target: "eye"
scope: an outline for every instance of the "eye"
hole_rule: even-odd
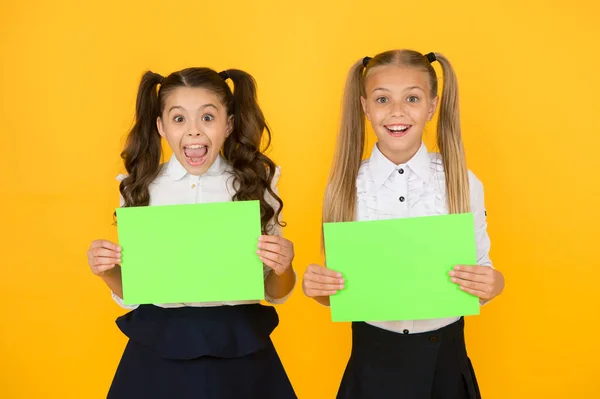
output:
[[[179,115],[177,116],[176,116],[172,119],[177,123],[182,123],[184,121],[184,117]]]
[[[388,103],[388,101],[389,101],[387,97],[379,97],[375,100],[379,103],[384,104],[384,103]]]
[[[207,122],[214,120],[214,117],[212,115],[208,114],[207,114],[202,117],[202,121]]]
[[[407,98],[407,102],[412,103],[417,103],[419,100],[420,99],[416,96],[412,95]]]

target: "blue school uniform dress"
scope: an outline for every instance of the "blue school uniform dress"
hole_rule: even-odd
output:
[[[475,399],[481,397],[474,372],[466,351],[464,336],[464,318],[452,318],[408,321],[364,322],[352,322],[352,352],[337,395],[338,399],[404,398],[409,399]],[[429,153],[423,143],[415,156],[405,164],[397,165],[386,158],[375,145],[370,157],[361,164],[357,180],[357,217],[358,221],[441,215],[448,213],[444,170],[441,157],[436,153]],[[471,210],[474,214],[478,265],[493,266],[489,257],[490,243],[487,231],[483,186],[473,173],[469,172]]]
[[[272,306],[264,306],[256,301],[162,304],[129,306],[113,293],[114,300],[130,312],[118,318],[116,324],[129,339],[108,394],[109,399],[287,399],[297,398],[270,338],[270,334],[278,324],[278,314]],[[150,187],[150,206],[232,201],[233,193],[231,168],[220,155],[203,176],[191,176],[173,155],[169,162],[163,165],[159,175]],[[288,298],[273,299],[265,291],[265,299],[271,303],[282,303]],[[273,234],[281,234],[279,226],[273,223]],[[269,195],[268,199],[277,210],[278,204]],[[265,279],[272,270],[265,267],[264,273]],[[274,190],[279,174],[279,168],[273,182]]]

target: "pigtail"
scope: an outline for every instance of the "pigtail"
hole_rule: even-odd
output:
[[[135,123],[128,135],[125,147],[121,154],[128,176],[120,183],[120,192],[125,202],[124,207],[149,205],[150,197],[148,187],[157,176],[160,170],[161,148],[161,138],[156,124],[160,111],[160,107],[157,88],[163,79],[161,75],[148,71],[142,77],[138,90],[136,105]]]
[[[437,131],[437,143],[443,162],[447,191],[448,207],[449,213],[463,213],[470,212],[470,194],[468,174],[465,158],[465,153],[461,135],[459,106],[458,83],[455,73],[448,59],[437,52],[435,56],[442,68],[443,74],[443,88],[440,103],[440,110]]]
[[[233,83],[233,97],[230,112],[233,116],[233,131],[225,141],[223,149],[223,157],[233,166],[235,194],[232,200],[254,200],[259,199],[261,211],[261,222],[263,234],[269,234],[271,220],[282,226],[285,225],[279,221],[283,203],[279,196],[273,191],[272,184],[276,170],[276,164],[262,152],[270,147],[271,137],[271,132],[267,124],[263,113],[258,104],[256,90],[256,83],[253,77],[244,71],[234,69],[230,69],[221,73],[221,78],[230,78]],[[265,192],[274,199],[278,205],[276,210],[265,198]],[[264,147],[261,152],[261,145],[265,132],[266,134]]]
[[[365,124],[365,119],[360,99],[363,94],[363,71],[365,67],[362,58],[352,66],[348,74],[343,99],[341,121],[333,160],[325,195],[323,209],[323,222],[342,222],[355,220],[355,213],[357,196],[356,187],[356,181],[362,158],[366,141]]]

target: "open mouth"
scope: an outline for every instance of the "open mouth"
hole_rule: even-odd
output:
[[[208,152],[208,146],[199,144],[192,144],[183,146],[183,153],[186,161],[189,165],[194,166],[201,166],[206,161]]]
[[[405,136],[409,132],[412,127],[412,125],[399,124],[396,124],[392,125],[384,125],[384,126],[388,132],[388,133],[394,137],[400,137]]]

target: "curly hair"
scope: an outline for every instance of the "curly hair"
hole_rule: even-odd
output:
[[[264,234],[269,233],[271,219],[282,226],[279,217],[284,204],[272,188],[272,183],[276,170],[276,164],[263,152],[270,146],[271,134],[263,113],[258,104],[256,93],[256,83],[253,77],[244,71],[232,69],[219,73],[209,68],[187,68],[164,77],[148,70],[142,77],[137,93],[135,123],[128,135],[125,147],[121,154],[128,176],[119,184],[125,207],[150,205],[149,185],[157,178],[161,168],[161,138],[156,123],[157,119],[163,112],[166,96],[179,87],[203,88],[214,92],[226,107],[228,116],[233,116],[233,130],[224,143],[222,154],[233,170],[233,186],[236,190],[233,201],[259,200],[260,204],[262,230]],[[265,198],[268,193],[280,205],[276,210]],[[233,83],[233,92],[226,81],[229,77]],[[262,135],[266,135],[265,144],[261,151]]]

